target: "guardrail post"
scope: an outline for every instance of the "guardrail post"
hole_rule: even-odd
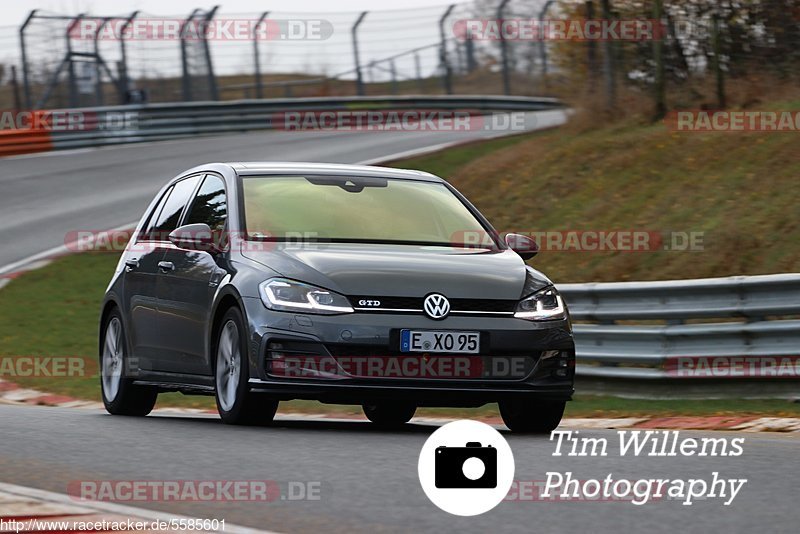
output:
[[[445,31],[445,22],[455,8],[455,4],[450,4],[439,20],[440,37],[441,41],[440,48],[440,60],[443,70],[443,86],[446,94],[452,94],[452,72],[448,61],[447,48],[447,41]]]
[[[368,11],[362,11],[351,29],[352,40],[356,77],[356,91],[358,96],[364,96],[364,89],[362,73],[360,63],[357,33],[358,28],[368,13]]]
[[[256,97],[259,99],[263,98],[263,86],[260,67],[260,61],[258,41],[258,28],[265,20],[269,13],[269,11],[264,11],[261,15],[254,27],[253,41],[254,47],[255,85],[256,83]]]
[[[25,39],[25,30],[38,11],[35,9],[31,11],[19,30],[23,79],[23,86],[25,95],[25,105],[27,109],[31,109],[32,102],[30,85],[29,72]]]
[[[505,95],[510,95],[511,89],[507,43],[503,31],[500,31],[500,38],[502,68],[503,90]],[[502,0],[497,9],[497,21],[502,30],[504,11],[509,1],[510,0]]]

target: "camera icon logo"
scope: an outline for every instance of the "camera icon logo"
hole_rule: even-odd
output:
[[[490,445],[483,448],[480,442],[468,442],[465,447],[453,447],[441,446],[436,448],[435,454],[435,487],[440,488],[495,488],[497,484],[497,450]]]
[[[427,440],[421,451],[418,464],[418,472],[422,488],[428,497],[437,507],[451,514],[462,516],[472,516],[487,512],[495,507],[506,497],[514,479],[514,463],[513,454],[507,442],[497,430],[487,424],[470,420],[462,420],[449,423],[436,430]]]

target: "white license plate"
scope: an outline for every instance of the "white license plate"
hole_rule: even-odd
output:
[[[479,353],[480,332],[446,331],[414,330],[401,329],[400,352],[456,353],[462,353],[475,354]]]

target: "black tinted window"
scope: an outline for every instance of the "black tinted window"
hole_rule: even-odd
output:
[[[169,233],[177,227],[182,212],[196,186],[199,177],[192,177],[183,180],[175,184],[168,195],[167,200],[157,218],[157,221],[149,235],[150,239],[163,240],[167,240]]]
[[[184,224],[206,223],[215,234],[220,233],[224,230],[227,216],[227,211],[225,191],[223,182],[219,177],[212,175],[208,175],[197,193],[188,213]]]
[[[161,212],[172,190],[171,186],[164,194],[149,215],[147,223],[143,227],[139,235],[139,239],[148,239],[152,232],[159,215]]]

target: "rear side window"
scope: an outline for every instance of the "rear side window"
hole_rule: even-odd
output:
[[[158,214],[156,221],[149,232],[146,239],[166,241],[170,232],[176,228],[180,219],[181,214],[197,184],[199,177],[195,176],[180,181],[176,183],[168,194],[163,207]]]
[[[206,223],[215,233],[224,231],[227,216],[227,208],[224,184],[220,177],[213,175],[207,175],[196,195],[188,212],[184,224]]]

